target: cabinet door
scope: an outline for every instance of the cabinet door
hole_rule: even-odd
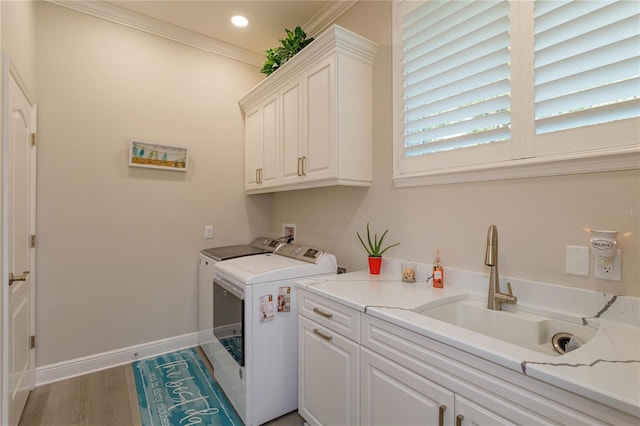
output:
[[[272,186],[278,183],[277,175],[278,171],[278,160],[279,116],[278,103],[279,99],[276,97],[263,106],[263,157],[262,170],[260,176],[260,184],[263,186]]]
[[[302,165],[303,167],[302,140],[302,90],[300,78],[288,86],[283,89],[282,96],[282,164],[281,168],[282,172],[281,179],[282,184],[298,183],[301,179],[303,175]]]
[[[246,138],[245,145],[246,149],[245,156],[245,189],[254,189],[259,187],[259,170],[262,166],[263,149],[262,132],[263,125],[262,112],[262,108],[258,108],[248,112],[245,116],[245,132]]]
[[[258,107],[248,112],[245,117],[246,145],[245,189],[253,189],[277,184],[278,147],[279,125],[278,96],[269,99]]]
[[[359,345],[325,328],[303,316],[299,316],[298,331],[298,410],[301,416],[311,425],[359,425]]]
[[[457,395],[455,399],[456,409],[456,426],[502,426],[515,425],[515,424],[496,414],[486,409],[481,407],[466,399]],[[527,424],[540,424],[541,423],[537,422]]]
[[[323,60],[303,74],[303,78],[305,90],[303,100],[305,112],[305,130],[303,140],[303,173],[306,180],[316,180],[337,177],[337,125],[335,63],[335,57],[332,55]]]
[[[454,394],[446,389],[362,347],[361,352],[361,414],[362,424],[369,425],[453,425]]]

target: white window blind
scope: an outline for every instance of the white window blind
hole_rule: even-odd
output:
[[[402,33],[404,50],[402,62],[404,113],[404,158],[481,145],[510,139],[510,40],[509,3],[505,1],[429,1],[403,17]]]
[[[640,160],[640,0],[514,0],[510,1],[460,0],[393,0],[393,89],[394,181],[397,186],[412,186],[622,170],[639,169]]]
[[[634,0],[614,1],[544,1],[538,0],[534,2],[535,72],[535,121],[536,135],[636,117],[640,115],[640,3]]]

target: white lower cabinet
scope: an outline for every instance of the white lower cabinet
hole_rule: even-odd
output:
[[[360,425],[359,413],[359,373],[360,347],[359,343],[344,336],[354,335],[357,340],[359,329],[359,312],[330,302],[304,291],[299,291],[298,341],[298,412],[311,425]]]
[[[301,383],[299,397],[299,413],[312,425],[347,425],[358,424],[358,367],[359,345],[304,317],[299,317],[299,341],[304,355],[299,360],[299,367]]]
[[[298,293],[299,325],[298,333],[299,355],[299,413],[311,425],[354,425],[407,426],[411,425],[468,426],[521,425],[618,425],[637,424],[637,418],[595,401],[542,382],[390,323],[301,289]]]
[[[456,426],[506,426],[515,425],[515,424],[492,412],[462,397],[456,395],[455,402],[456,411],[455,414]],[[539,424],[537,422],[530,424]]]
[[[511,425],[516,424],[484,408],[401,366],[362,347],[361,352],[361,424],[376,426],[390,425],[403,426],[420,425],[457,426],[478,425],[476,426]],[[544,420],[523,412],[518,413],[511,407],[500,407],[502,412],[507,412],[525,424],[545,424]]]
[[[453,425],[454,394],[438,385],[362,347],[361,354],[361,420],[363,425]]]
[[[417,389],[415,383],[430,384],[437,389],[444,389],[453,395],[454,403],[447,403],[442,422],[430,420],[427,424],[439,424],[460,426],[522,425],[541,425],[562,424],[566,425],[633,424],[627,415],[597,402],[541,382],[449,346],[368,315],[361,315],[361,352],[377,354],[376,365],[381,365],[380,360],[386,360],[388,374],[396,379],[395,387],[405,386]],[[397,418],[396,425],[418,424],[411,420],[420,415],[421,408],[416,406],[417,413],[409,413],[410,407],[389,404],[388,408],[392,413],[384,414],[390,418]],[[363,388],[369,385],[363,375],[361,392],[364,396],[368,391]],[[438,394],[430,393],[429,398],[438,402],[442,400],[432,396]],[[365,364],[367,358],[363,355],[361,362]],[[379,424],[374,421],[362,424]],[[434,415],[432,406],[430,417]],[[364,404],[361,409],[366,412]]]

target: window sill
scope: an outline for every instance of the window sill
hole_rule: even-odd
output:
[[[588,173],[640,169],[640,144],[612,149],[598,150],[536,158],[522,159],[437,170],[412,173],[394,173],[393,180],[396,187],[409,187],[476,182],[504,180]]]

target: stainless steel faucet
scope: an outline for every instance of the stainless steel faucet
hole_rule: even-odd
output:
[[[498,267],[498,236],[497,227],[494,225],[490,225],[487,236],[487,245],[485,259],[485,264],[490,267],[490,277],[488,295],[487,308],[491,310],[502,310],[502,303],[515,304],[517,303],[517,297],[513,296],[510,282],[507,284],[508,290],[508,294],[503,293],[500,291]]]

